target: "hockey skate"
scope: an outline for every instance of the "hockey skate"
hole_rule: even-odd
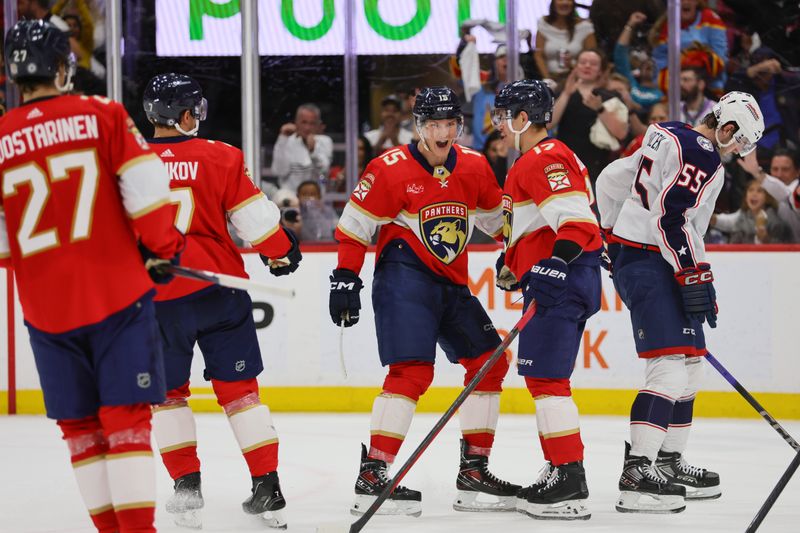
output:
[[[174,481],[174,494],[170,497],[166,503],[166,511],[171,514],[174,522],[178,526],[195,529],[202,529],[202,520],[200,512],[204,505],[204,501],[201,491],[201,476],[199,471],[182,476]]]
[[[686,500],[696,500],[715,499],[721,496],[720,478],[717,473],[690,465],[685,461],[680,453],[659,451],[656,461],[656,466],[669,482],[684,486],[686,490]]]
[[[685,501],[686,489],[682,486],[669,481],[655,465],[645,456],[630,456],[630,444],[626,442],[624,468],[618,485],[621,492],[616,505],[616,510],[625,513],[641,513],[664,514],[681,512],[685,510]]]
[[[526,513],[533,518],[551,520],[587,520],[592,516],[585,504],[589,494],[585,476],[585,471],[581,460],[557,466],[551,467],[546,483],[537,490],[529,492],[527,499],[527,506]]]
[[[516,495],[521,487],[499,479],[488,470],[488,457],[483,455],[467,455],[467,442],[461,439],[460,468],[456,482],[458,492],[453,505],[454,510],[472,512],[514,511],[516,506]]]
[[[268,527],[279,529],[287,529],[287,524],[282,511],[286,506],[285,500],[280,488],[277,470],[262,476],[252,478],[253,486],[251,490],[252,494],[246,501],[242,503],[242,507],[245,513],[255,515],[259,515],[266,523]]]
[[[545,486],[553,468],[550,462],[548,460],[540,470],[537,479],[531,485],[522,488],[517,492],[516,499],[516,510],[521,513],[526,514],[527,510],[527,501],[528,495],[533,493]]]
[[[356,516],[363,515],[390,482],[387,473],[387,467],[386,462],[379,459],[368,458],[366,447],[362,443],[360,472],[355,485],[355,500],[350,513]],[[398,485],[377,511],[376,515],[406,515],[417,517],[421,515],[421,492]]]

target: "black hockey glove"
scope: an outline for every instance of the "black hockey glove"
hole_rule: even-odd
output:
[[[335,269],[330,277],[330,294],[329,305],[330,313],[333,323],[339,326],[343,323],[344,327],[349,327],[355,324],[359,321],[359,314],[361,306],[359,293],[363,286],[362,281],[356,273],[347,269]]]
[[[675,277],[679,285],[683,302],[684,314],[691,320],[698,320],[701,324],[707,320],[710,327],[715,328],[718,309],[716,303],[716,296],[710,264],[706,263],[699,263],[696,268],[686,268],[676,273]]]
[[[496,286],[505,291],[515,291],[520,288],[520,284],[513,273],[505,264],[505,252],[501,253],[496,262]]]
[[[139,240],[138,248],[144,262],[144,265],[152,281],[157,284],[166,284],[170,282],[174,279],[175,275],[160,267],[170,264],[175,265],[179,265],[181,252],[176,253],[174,257],[167,259],[161,258],[157,256],[143,244]]]
[[[296,271],[302,258],[298,240],[292,231],[286,228],[282,228],[291,243],[291,247],[284,257],[277,259],[271,259],[263,255],[259,254],[262,261],[265,265],[269,267],[271,274],[275,276],[281,276],[288,275]]]
[[[569,268],[566,262],[559,258],[554,257],[540,260],[531,270],[527,276],[527,286],[525,290],[528,299],[533,298],[539,306],[550,307],[556,306],[565,301],[568,284],[567,280]]]

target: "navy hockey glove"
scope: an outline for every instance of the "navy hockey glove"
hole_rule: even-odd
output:
[[[505,264],[505,252],[501,253],[496,262],[496,286],[505,291],[515,291],[520,288],[520,284],[513,273]]]
[[[165,265],[170,264],[175,265],[179,265],[180,259],[180,252],[170,259],[161,258],[156,255],[139,241],[138,244],[139,251],[143,259],[145,267],[152,281],[157,284],[166,284],[172,281],[175,275],[161,268]]]
[[[349,327],[355,324],[359,321],[359,314],[361,306],[359,293],[363,286],[362,281],[356,273],[347,269],[335,269],[330,277],[330,292],[329,307],[330,313],[333,323],[339,326],[343,323],[344,327]]]
[[[302,258],[298,240],[292,231],[286,228],[282,228],[291,243],[291,247],[284,257],[277,259],[271,259],[263,255],[259,254],[262,261],[265,265],[269,267],[271,274],[275,276],[281,276],[288,275],[296,271]]]
[[[568,284],[567,280],[569,268],[566,262],[559,258],[554,257],[540,260],[538,264],[534,265],[527,277],[526,297],[534,299],[539,306],[550,307],[556,306],[565,301]]]
[[[684,314],[691,320],[697,320],[701,323],[707,320],[710,327],[715,328],[717,315],[716,294],[713,285],[713,276],[710,265],[706,263],[699,263],[696,268],[686,268],[674,274],[679,285],[683,302]]]

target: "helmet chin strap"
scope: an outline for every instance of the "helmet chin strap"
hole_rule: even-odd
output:
[[[512,119],[508,117],[506,124],[509,131],[515,134],[514,141],[514,145],[516,150],[521,152],[522,151],[520,146],[521,134],[528,130],[532,123],[528,120],[521,130],[515,130],[513,126]]]
[[[196,136],[199,129],[200,121],[196,119],[195,125],[193,128],[187,131],[183,130],[180,126],[177,122],[174,126],[177,131],[186,136]]]
[[[719,147],[722,148],[726,148],[730,146],[735,142],[736,142],[733,136],[734,135],[732,135],[730,140],[726,143],[721,142],[719,137],[719,133],[721,128],[717,128],[716,130],[715,128],[715,138]]]
[[[57,90],[61,93],[67,93],[73,89],[72,77],[74,73],[74,67],[68,66],[65,70],[65,74],[64,83],[60,84],[58,81],[58,76],[55,77],[54,83]]]

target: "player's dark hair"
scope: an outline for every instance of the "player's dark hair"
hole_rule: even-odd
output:
[[[718,126],[718,122],[713,112],[710,112],[705,115],[701,121],[702,124],[706,126],[710,129],[715,130]]]

